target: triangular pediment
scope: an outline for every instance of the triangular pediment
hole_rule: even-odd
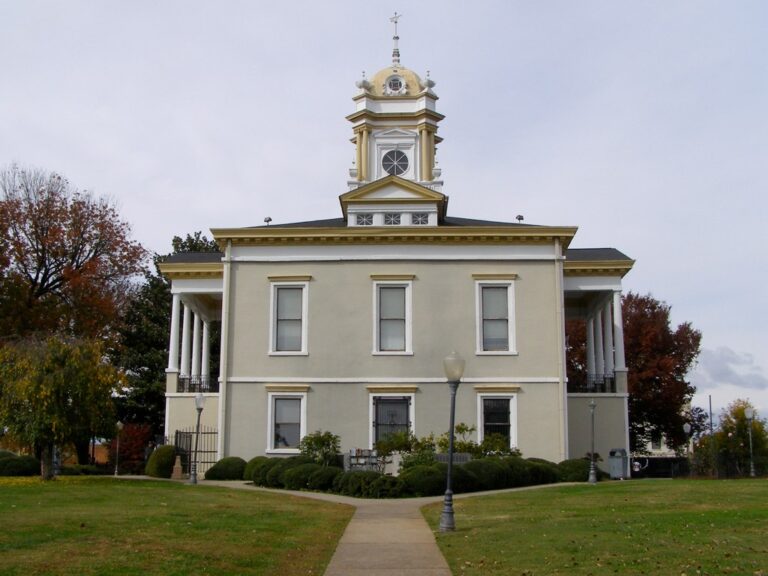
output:
[[[374,134],[377,138],[398,137],[413,137],[416,132],[412,131],[405,130],[398,128],[392,128],[374,132]]]
[[[447,197],[443,194],[411,181],[395,176],[387,176],[343,194],[339,198],[345,219],[347,215],[347,207],[351,204],[374,204],[378,203],[387,204],[395,202],[413,204],[432,204],[436,205],[440,214],[444,215],[447,202]]]

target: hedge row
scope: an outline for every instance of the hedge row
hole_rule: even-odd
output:
[[[31,476],[40,475],[41,471],[40,461],[31,456],[18,456],[5,450],[0,457],[0,476]]]
[[[286,458],[270,458],[261,456],[253,459],[245,465],[246,480],[248,474],[255,485],[276,488],[333,492],[349,496],[371,498],[392,498],[414,496],[434,496],[444,493],[446,486],[447,465],[441,463],[414,466],[405,470],[397,477],[387,476],[374,471],[343,471],[340,467],[319,465],[306,456],[298,456]],[[534,459],[528,460],[514,456],[480,459],[453,466],[452,489],[457,493],[509,488],[566,481],[587,481],[590,462],[582,459],[565,461],[560,464]]]

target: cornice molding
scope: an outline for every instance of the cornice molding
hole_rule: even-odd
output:
[[[564,276],[615,276],[624,277],[633,267],[635,260],[573,261],[564,260]]]
[[[567,248],[577,231],[576,227],[543,227],[520,228],[498,227],[431,227],[427,228],[391,226],[357,226],[340,228],[286,228],[270,227],[248,228],[224,228],[211,230],[214,238],[217,242],[224,243],[229,240],[235,245],[272,246],[325,245],[329,246],[348,245],[402,244],[488,245],[499,244],[531,244],[552,243],[557,239]]]
[[[159,263],[158,268],[163,275],[170,279],[193,278],[223,278],[223,262],[205,263],[173,263]]]
[[[410,121],[421,118],[428,117],[438,122],[444,119],[444,115],[434,111],[426,109],[422,109],[415,112],[377,112],[366,109],[363,109],[346,116],[346,119],[351,122],[356,122],[362,119],[391,120],[406,120]]]

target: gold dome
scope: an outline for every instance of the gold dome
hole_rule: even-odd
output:
[[[414,72],[406,68],[399,66],[389,66],[377,72],[370,80],[370,84],[369,93],[374,96],[381,97],[404,96],[413,97],[420,93],[424,90],[424,86],[420,77]],[[398,84],[395,80],[399,78],[405,85],[398,88]]]

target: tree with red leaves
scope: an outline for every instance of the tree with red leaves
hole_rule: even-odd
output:
[[[668,446],[676,450],[687,441],[682,426],[688,421],[696,433],[703,426],[701,414],[691,410],[689,403],[696,390],[686,378],[700,352],[701,333],[688,322],[681,324],[673,330],[670,324],[670,306],[648,295],[643,296],[629,292],[622,297],[622,310],[626,361],[628,372],[630,443],[632,451],[645,451],[647,442],[654,438],[664,437]],[[568,344],[567,367],[569,375],[585,371],[585,329],[583,321],[568,321],[566,328]]]
[[[122,307],[132,291],[132,278],[142,272],[146,253],[140,244],[130,239],[130,226],[122,220],[113,204],[106,200],[75,189],[60,175],[36,169],[23,169],[14,165],[0,174],[0,340],[14,340],[35,334],[61,333],[86,338],[111,338]]]

